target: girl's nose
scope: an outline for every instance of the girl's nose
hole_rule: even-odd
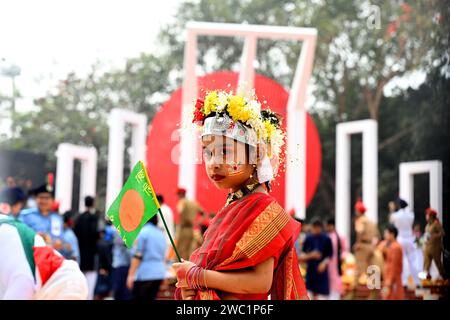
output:
[[[213,156],[208,159],[205,159],[206,165],[208,168],[213,169],[217,169],[219,167],[219,163],[218,163],[216,158]]]

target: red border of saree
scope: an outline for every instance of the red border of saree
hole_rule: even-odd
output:
[[[244,269],[254,266],[272,257],[276,258],[272,288],[268,294],[244,295],[234,295],[240,299],[266,299],[269,293],[272,299],[282,300],[293,299],[307,299],[306,289],[298,267],[297,256],[294,247],[294,243],[300,231],[300,224],[290,217],[274,198],[263,193],[254,193],[239,200],[220,210],[212,221],[205,235],[205,240],[202,246],[193,253],[190,260],[203,268],[220,271]],[[196,299],[219,299],[219,293],[213,290],[202,290],[197,293]]]

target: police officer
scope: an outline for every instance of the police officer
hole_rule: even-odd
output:
[[[445,234],[444,230],[440,222],[437,217],[437,212],[431,208],[426,208],[426,218],[427,224],[425,228],[425,232],[424,257],[424,268],[427,274],[427,279],[431,279],[430,270],[431,264],[434,259],[434,261],[441,277],[444,278],[446,277],[444,268],[442,260],[443,242],[443,238]]]
[[[373,264],[377,265],[375,255],[375,247],[380,237],[377,225],[366,216],[365,217],[366,208],[361,199],[358,199],[354,207],[355,211],[355,221],[354,221],[356,236],[356,241],[353,247],[353,251],[355,256],[355,271],[353,289],[346,297],[346,299],[355,299],[360,277],[363,275],[367,276],[366,273],[368,266]],[[370,299],[375,298],[376,293],[372,290],[370,293]]]
[[[47,243],[51,243],[54,247],[58,241],[60,243],[63,231],[63,219],[58,213],[51,211],[54,195],[53,188],[49,185],[45,184],[34,190],[36,198],[37,207],[23,210],[20,214],[19,219],[35,231],[44,237]]]

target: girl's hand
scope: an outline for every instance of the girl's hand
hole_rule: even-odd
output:
[[[186,261],[182,259],[182,262],[176,263],[172,265],[175,270],[178,282],[177,282],[176,286],[180,288],[187,288],[186,277],[188,271],[193,267],[197,265],[190,261]]]
[[[181,293],[183,301],[184,300],[193,300],[196,294],[196,290],[193,289],[181,288]]]

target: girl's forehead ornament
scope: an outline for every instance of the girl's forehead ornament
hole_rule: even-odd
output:
[[[202,137],[209,135],[218,135],[227,137],[251,146],[256,147],[257,145],[257,139],[256,132],[251,128],[246,127],[246,126],[239,122],[234,122],[228,115],[224,114],[218,114],[215,116],[209,117],[205,119],[201,136]]]

